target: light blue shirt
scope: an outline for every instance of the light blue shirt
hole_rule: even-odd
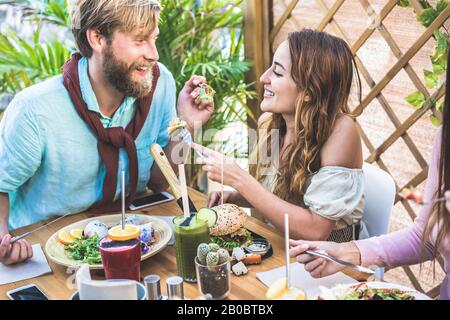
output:
[[[8,193],[10,201],[9,228],[11,230],[56,216],[84,211],[102,198],[102,191],[105,169],[97,148],[97,139],[85,123],[79,116],[62,81],[62,76],[56,76],[46,81],[28,88],[17,94],[8,107],[0,124],[0,192]],[[157,143],[164,147],[168,144],[169,138],[167,130],[170,120],[176,116],[176,86],[172,75],[163,65],[159,64],[161,74],[159,78],[148,117],[136,141],[138,161],[138,181],[137,192],[144,192],[150,179],[151,170],[154,160],[150,152],[150,144]],[[89,109],[97,112],[104,126],[109,127],[121,126],[125,128],[133,117],[136,109],[135,98],[126,97],[115,113],[112,118],[102,115],[88,76],[88,60],[82,57],[78,66],[82,95]],[[128,158],[124,149],[120,149],[118,175],[124,169],[128,180]],[[116,200],[121,194],[120,177],[116,190]]]

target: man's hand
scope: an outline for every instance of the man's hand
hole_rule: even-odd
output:
[[[6,265],[10,265],[22,262],[32,257],[33,255],[32,247],[26,240],[22,239],[12,244],[10,243],[11,235],[7,234],[3,236],[0,234],[0,262]]]
[[[202,83],[206,83],[206,79],[203,77],[194,75],[184,86],[179,95],[177,108],[179,116],[182,120],[186,121],[188,129],[192,134],[196,124],[201,125],[206,123],[214,112],[214,102],[210,100],[201,101],[199,97],[200,91],[199,85]]]

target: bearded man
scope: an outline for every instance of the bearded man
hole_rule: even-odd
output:
[[[166,188],[166,182],[150,152],[151,143],[159,143],[169,155],[177,142],[170,142],[167,130],[170,120],[177,116],[187,123],[187,128],[192,132],[195,122],[203,124],[211,117],[214,107],[211,101],[201,102],[198,98],[199,90],[198,85],[206,81],[203,77],[193,76],[182,89],[176,103],[176,87],[173,77],[166,67],[157,62],[159,57],[155,43],[159,33],[158,27],[160,6],[156,0],[74,0],[71,7],[72,29],[78,50],[63,67],[63,74],[26,89],[16,95],[8,107],[0,126],[0,263],[12,264],[24,261],[32,256],[32,248],[25,239],[10,244],[10,231],[51,217],[86,211],[97,212],[108,212],[120,210],[121,183],[119,178],[121,170],[126,172],[127,206],[137,193],[144,192],[149,186],[154,192]]]

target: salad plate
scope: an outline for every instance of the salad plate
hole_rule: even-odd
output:
[[[421,293],[414,289],[402,285],[385,282],[363,282],[356,284],[340,284],[330,289],[323,287],[320,288],[322,293],[317,296],[317,300],[432,300],[431,298],[422,293]]]
[[[60,233],[70,234],[74,230],[83,230],[86,237],[86,227],[94,225],[94,232],[96,224],[106,225],[107,229],[120,224],[122,214],[114,214],[94,217],[77,222],[64,227],[53,234],[47,241],[45,245],[45,252],[49,259],[55,263],[67,267],[77,268],[84,264],[88,263],[91,269],[103,269],[99,255],[97,241],[85,237],[81,238],[81,241],[77,241],[72,245],[62,243]],[[142,261],[156,254],[165,248],[172,236],[172,229],[166,222],[161,219],[145,215],[133,214],[127,216],[128,223],[132,223],[136,225],[151,229],[152,237],[151,241],[145,251],[141,251],[141,261]],[[90,252],[95,252],[95,257],[81,257],[74,255],[78,253],[76,249],[83,246],[88,248],[83,248]]]

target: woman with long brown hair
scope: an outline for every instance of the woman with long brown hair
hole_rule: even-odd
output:
[[[225,161],[223,183],[232,187],[237,191],[225,192],[223,201],[254,208],[269,223],[282,231],[284,212],[290,215],[291,236],[303,239],[345,241],[358,238],[364,202],[364,178],[362,170],[362,148],[356,125],[349,111],[348,102],[354,77],[356,72],[360,99],[360,81],[350,48],[343,40],[323,32],[304,30],[289,34],[288,40],[281,44],[274,55],[272,66],[259,79],[264,85],[264,99],[261,104],[263,114],[259,120],[259,142],[251,162],[256,165],[252,175],[240,168],[234,161],[223,160],[223,155],[197,145],[193,148],[203,151],[207,157],[203,162],[209,178],[221,182],[221,163]],[[221,193],[215,192],[210,195],[209,207],[221,203]],[[266,148],[271,155],[264,158]]]
[[[432,157],[430,162],[427,182],[424,195],[425,203],[429,203],[438,198],[445,196],[448,201],[425,205],[411,227],[384,236],[345,243],[297,241],[291,240],[292,248],[290,254],[297,257],[297,261],[305,264],[305,269],[310,272],[313,277],[320,277],[330,275],[343,269],[343,267],[303,253],[305,250],[312,249],[324,250],[329,254],[341,259],[360,265],[367,266],[376,265],[380,267],[393,267],[416,264],[435,259],[439,256],[443,256],[446,276],[441,286],[440,299],[450,300],[450,282],[449,278],[450,266],[450,125],[450,97],[446,94],[444,107],[442,127],[437,132],[434,143]],[[447,72],[446,93],[450,92],[450,67]],[[450,66],[450,54],[447,60]]]

